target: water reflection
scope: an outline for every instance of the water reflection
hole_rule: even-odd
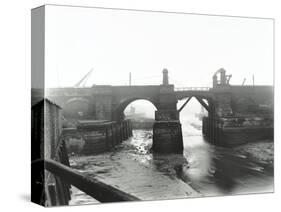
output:
[[[266,164],[260,162],[253,158],[247,157],[232,149],[212,146],[206,142],[202,136],[190,136],[185,138],[185,150],[184,154],[188,161],[188,165],[183,166],[179,173],[180,178],[189,183],[194,188],[204,195],[219,195],[236,194],[248,192],[263,192],[273,191],[273,169]]]
[[[144,164],[148,167],[172,179],[178,178],[182,180],[200,193],[206,196],[221,195],[236,194],[252,192],[268,192],[273,191],[273,168],[266,163],[262,163],[254,159],[242,154],[234,149],[214,146],[207,143],[201,133],[200,128],[195,128],[188,124],[183,126],[184,155],[174,154],[165,155],[159,154],[153,154],[149,151],[152,144],[151,131],[138,130],[134,132],[134,137],[130,140],[126,142],[128,149],[134,149],[134,157],[140,163]]]

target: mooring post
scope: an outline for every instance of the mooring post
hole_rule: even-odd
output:
[[[108,126],[105,126],[104,130],[105,134],[105,137],[106,149],[109,149],[110,148],[109,144],[110,140],[109,142],[109,137]]]
[[[112,124],[110,124],[108,128],[109,134],[109,147],[110,149],[113,145],[113,139],[112,128]]]
[[[111,137],[112,135],[111,143],[111,147],[114,146],[115,142],[115,135],[114,126],[114,122],[111,126]]]
[[[125,123],[123,125],[124,139],[125,141],[128,137],[127,136],[127,121],[126,120],[122,123]]]
[[[120,122],[120,136],[121,140],[120,138],[120,143],[124,140],[123,127],[123,122]]]
[[[130,137],[129,132],[129,120],[126,120],[126,127],[127,139]]]
[[[120,123],[118,123],[117,122],[116,127],[117,141],[116,142],[117,144],[120,143],[121,138],[120,131]]]
[[[127,120],[126,123],[126,127],[127,135],[127,139],[130,137],[129,132],[129,120]]]
[[[132,133],[132,124],[131,119],[129,123],[130,136],[134,135]]]

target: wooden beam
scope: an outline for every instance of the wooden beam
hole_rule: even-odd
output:
[[[201,98],[197,97],[195,97],[204,108],[209,112],[210,112],[210,108],[209,107]]]
[[[44,166],[46,170],[61,178],[64,181],[76,187],[97,200],[101,202],[109,202],[130,201],[136,201],[141,200],[136,197],[118,189],[110,185],[104,183],[92,177],[88,177],[74,170],[69,167],[57,162],[53,160],[38,160],[33,162],[32,161],[32,165],[39,166]]]
[[[193,97],[189,97],[186,101],[181,107],[178,111],[178,112],[182,112],[181,111],[191,99]]]

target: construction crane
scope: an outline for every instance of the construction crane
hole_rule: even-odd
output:
[[[79,82],[74,85],[74,87],[85,87],[85,85],[86,83],[93,71],[93,69],[91,69]]]
[[[246,78],[244,78],[242,83],[242,87],[245,83],[246,81]]]

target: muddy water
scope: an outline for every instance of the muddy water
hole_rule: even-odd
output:
[[[184,155],[156,155],[151,153],[150,149],[152,145],[152,131],[148,130],[134,130],[133,137],[125,141],[110,152],[94,156],[75,156],[71,157],[71,164],[73,168],[77,169],[90,177],[94,177],[104,182],[112,185],[136,196],[144,200],[182,198],[206,196],[225,195],[264,192],[273,192],[273,172],[272,163],[261,161],[248,154],[232,149],[212,146],[206,142],[201,134],[201,122],[197,119],[190,117],[186,120],[181,120],[182,124],[184,145]],[[96,203],[97,201],[73,187],[73,191],[71,204],[85,204]]]

